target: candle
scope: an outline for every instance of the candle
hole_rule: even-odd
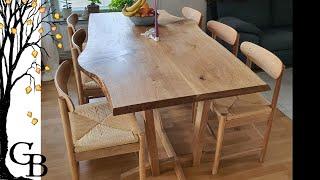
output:
[[[156,38],[160,37],[159,36],[158,21],[157,15],[158,17],[157,10],[157,0],[154,0],[154,4],[155,14],[155,28]]]

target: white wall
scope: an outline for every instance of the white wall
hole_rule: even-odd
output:
[[[187,6],[195,9],[201,12],[203,16],[203,20],[202,24],[204,28],[206,20],[206,0],[158,0],[159,8],[159,9],[163,9],[172,14],[178,16],[182,16],[181,11],[181,9],[185,6]],[[154,0],[149,0],[150,3],[150,1],[152,2]]]

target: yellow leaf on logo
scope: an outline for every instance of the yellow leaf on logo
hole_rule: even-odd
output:
[[[17,29],[15,28],[11,28],[11,32],[12,34],[16,34],[17,33]]]
[[[38,123],[38,119],[37,118],[33,118],[31,122],[34,126],[35,125]]]
[[[37,91],[41,91],[41,85],[39,83],[37,86],[36,84],[35,90]]]
[[[53,25],[52,24],[51,29],[52,31],[56,31],[57,30],[57,26]]]
[[[44,7],[40,7],[39,10],[40,13],[44,13],[46,10],[46,8]]]
[[[37,3],[36,2],[32,2],[32,6],[34,9],[37,5]]]
[[[32,25],[33,23],[34,22],[30,19],[27,20],[27,25]]]
[[[62,35],[59,33],[55,35],[56,39],[58,40],[62,39]]]
[[[25,88],[26,94],[29,94],[32,90],[33,89],[29,86]]]
[[[62,43],[58,43],[57,46],[58,48],[62,49],[63,48],[63,44]]]
[[[50,71],[50,67],[47,65],[46,64],[45,69],[46,71]]]
[[[27,112],[27,116],[31,118],[32,117],[32,113],[33,112],[29,111]]]
[[[40,27],[38,31],[40,34],[44,32],[44,28],[42,27],[41,28]]]
[[[37,5],[37,1],[35,0],[33,0],[31,5],[34,9]]]
[[[38,67],[35,69],[36,73],[40,74],[41,72],[41,68]]]
[[[35,59],[36,58],[38,54],[39,53],[35,50],[33,50],[32,55]]]
[[[55,13],[54,16],[55,19],[58,20],[60,19],[60,14],[59,13]]]

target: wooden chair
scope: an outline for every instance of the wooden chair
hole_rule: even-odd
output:
[[[196,21],[200,28],[201,28],[202,22],[202,16],[201,12],[198,11],[192,8],[188,7],[183,7],[182,10],[182,14],[185,18],[190,19]]]
[[[238,55],[239,41],[239,35],[236,30],[229,26],[219,22],[217,21],[211,20],[207,22],[207,26],[208,30],[212,33],[212,37],[215,39],[217,37],[225,42],[231,46],[232,46],[232,53],[236,56]]]
[[[253,149],[251,149],[228,156],[233,157],[238,155],[242,155],[254,152],[260,152],[260,162],[264,161],[272,124],[275,115],[277,102],[280,89],[282,76],[285,67],[279,58],[267,50],[259,46],[249,42],[243,42],[240,47],[241,51],[247,58],[248,64],[254,63],[266,72],[271,77],[276,81],[271,104],[260,95],[260,93],[255,93],[251,94],[213,100],[212,107],[213,112],[218,123],[218,129],[215,135],[217,139],[214,162],[212,172],[212,174],[217,174],[219,163],[221,158],[228,158],[226,157],[221,157],[221,151],[223,142],[224,132],[226,128],[231,128],[249,124],[257,133],[261,138],[261,145]],[[266,121],[267,126],[263,135],[259,130],[255,127],[254,123],[260,121]]]
[[[76,32],[76,26],[78,22],[78,14],[73,13],[67,18],[66,23],[67,21],[67,31],[69,39],[69,44],[71,49],[72,47],[72,42],[71,44],[72,40],[71,39],[73,34]]]
[[[93,79],[89,77],[79,65],[78,61],[78,57],[82,51],[82,44],[86,38],[86,33],[84,29],[79,29],[73,34],[72,39],[72,45],[73,43],[71,50],[73,65],[73,67],[75,75],[76,82],[78,94],[78,98],[79,102],[80,105],[89,102],[89,99],[94,98],[103,97],[104,95],[100,87]]]
[[[82,52],[84,48],[83,47],[83,43],[85,42],[87,35],[87,34],[85,30],[81,28],[82,29],[78,29],[73,35],[71,40],[72,46],[72,47],[76,48],[79,54]]]
[[[82,52],[85,46],[86,33],[83,29],[79,29],[80,31],[74,41],[75,41],[77,45],[76,47],[78,52],[77,56],[76,54],[72,54],[72,56],[73,64],[78,66],[74,66],[78,96],[79,104],[81,104],[88,103],[90,98],[102,97],[104,96],[101,89],[97,83],[82,71],[81,71],[79,66],[77,62],[79,54]],[[69,39],[69,43],[70,49],[74,48],[73,41],[73,35],[75,34],[76,30],[76,26],[78,22],[78,14],[73,13],[68,17],[66,21],[67,23],[67,31]],[[79,74],[78,72],[80,72],[80,76]],[[80,45],[81,47],[77,46]]]
[[[212,36],[215,40],[217,37],[222,40],[228,44],[232,46],[232,53],[236,56],[238,55],[239,43],[239,35],[236,30],[235,30],[231,27],[219,22],[213,20],[209,21],[208,20],[207,26],[208,30],[212,33]],[[195,122],[197,106],[198,106],[197,102],[194,102],[192,106],[192,120],[193,124]]]
[[[77,29],[76,30],[76,26],[78,22],[78,14],[73,13],[67,18],[66,23],[67,21],[67,31],[69,39],[69,45],[71,49],[73,47],[72,42],[72,37],[74,33],[75,33]],[[82,44],[82,51],[85,48],[86,44],[84,41]]]
[[[58,100],[64,133],[69,161],[71,169],[72,179],[77,180],[79,179],[79,161],[96,159],[123,154],[135,152],[139,152],[139,171],[141,180],[145,179],[146,174],[144,161],[145,153],[145,147],[144,132],[140,130],[134,114],[129,114],[117,116],[112,116],[112,110],[109,103],[105,102],[99,102],[82,105],[75,107],[71,99],[68,94],[67,85],[72,65],[69,59],[60,65],[56,73],[55,84],[59,96]]]

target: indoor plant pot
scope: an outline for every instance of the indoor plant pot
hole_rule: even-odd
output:
[[[99,13],[100,9],[100,7],[101,6],[97,5],[101,3],[100,0],[88,0],[92,3],[87,6],[88,12],[88,14],[93,13]]]

